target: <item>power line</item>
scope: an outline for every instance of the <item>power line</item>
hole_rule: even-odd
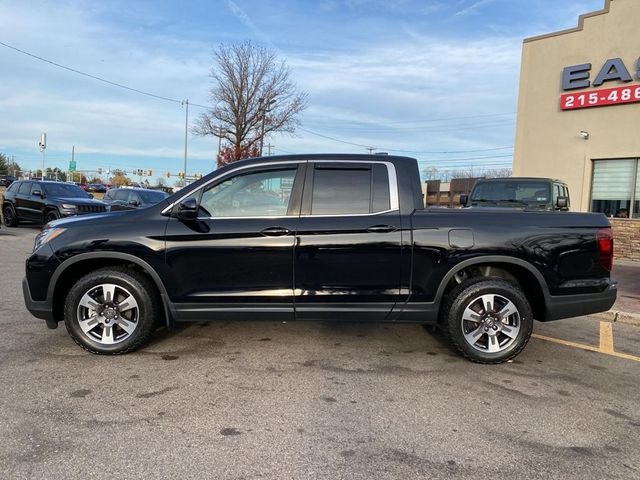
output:
[[[113,86],[146,96],[173,103],[182,104],[183,100],[176,99],[159,95],[132,87],[81,71],[77,69],[55,62],[0,41],[0,45],[17,52],[30,57],[57,67]],[[301,130],[313,135],[333,141],[372,150],[376,149],[404,153],[427,154],[470,153],[508,149],[513,147],[498,147],[494,149],[489,149],[457,151],[424,151],[406,150],[386,148],[375,148],[370,145],[360,144],[339,139],[300,127]],[[502,114],[490,114],[462,117],[450,117],[450,119],[461,118],[475,118],[495,116],[512,115],[504,113]],[[190,103],[190,105],[206,109],[211,107],[195,103]],[[387,124],[400,123],[406,122],[387,122]]]
[[[504,150],[513,148],[513,146],[507,146],[505,147],[497,147],[489,149],[470,150],[448,151],[423,151],[407,150],[386,148],[384,147],[374,148],[374,150],[391,151],[404,153],[427,154],[438,154],[461,153],[479,153],[479,152]],[[316,136],[337,142],[354,146],[361,147],[366,149],[373,148],[372,145],[366,145],[347,141],[312,131],[299,126],[299,129]]]
[[[357,128],[357,123],[364,124],[378,124],[391,125],[429,123],[444,121],[464,119],[483,118],[489,117],[508,116],[515,115],[517,112],[509,112],[507,113],[484,114],[465,116],[446,117],[426,120],[417,120],[395,121],[391,122],[385,121],[376,122],[358,121],[351,121],[339,122],[329,121],[333,125],[350,124]]]

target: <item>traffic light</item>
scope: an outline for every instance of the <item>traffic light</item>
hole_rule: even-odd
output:
[[[171,176],[171,172],[166,172],[165,176],[168,178],[172,177]]]
[[[153,174],[152,170],[150,169],[148,170],[147,171],[147,176],[151,177]]]
[[[137,169],[136,171],[136,175],[138,176],[142,176],[143,174],[143,170],[141,169]]]
[[[182,179],[184,178],[184,174],[183,172],[179,172],[178,175],[179,178]]]
[[[98,169],[98,174],[101,175],[102,173],[102,169],[100,166]]]

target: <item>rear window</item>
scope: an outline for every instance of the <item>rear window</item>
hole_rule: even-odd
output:
[[[153,191],[149,190],[147,191],[138,191],[137,193],[143,203],[148,204],[153,204],[158,203],[169,195],[165,193],[160,191]]]
[[[30,194],[31,186],[31,182],[24,182],[20,184],[19,190],[18,192],[19,194],[28,195]]]
[[[313,186],[311,213],[315,215],[335,215],[366,214],[390,210],[390,200],[389,181],[387,169],[384,165],[376,164],[372,165],[334,166],[320,164],[315,166]]]
[[[524,182],[510,181],[502,182],[490,182],[478,183],[474,189],[471,200],[474,201],[487,201],[491,202],[504,201],[513,201],[531,203],[548,203],[551,199],[550,183],[542,182],[534,182],[528,181]]]
[[[14,193],[17,192],[20,185],[20,183],[15,183],[14,181],[7,189],[7,191],[10,192]]]

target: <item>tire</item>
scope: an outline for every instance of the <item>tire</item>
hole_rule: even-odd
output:
[[[16,227],[18,224],[18,219],[14,209],[12,205],[6,204],[3,209],[3,222],[6,227]]]
[[[69,291],[65,302],[64,319],[67,331],[76,343],[89,352],[97,354],[114,355],[127,353],[136,350],[146,342],[153,331],[160,312],[160,299],[155,286],[146,276],[134,270],[122,267],[107,267],[88,274],[78,280]]]
[[[44,217],[44,224],[46,224],[52,221],[56,220],[60,218],[60,216],[57,210],[53,209],[46,211]]]
[[[493,278],[477,278],[456,286],[448,295],[441,312],[440,323],[445,336],[460,354],[473,362],[487,364],[498,364],[513,359],[524,349],[530,338],[533,327],[533,316],[528,300],[520,288],[512,283],[504,280]],[[486,308],[487,301],[490,308]]]

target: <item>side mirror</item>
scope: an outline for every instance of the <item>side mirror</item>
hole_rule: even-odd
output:
[[[38,196],[42,198],[44,197],[43,192],[40,190],[33,190],[32,193],[33,196]]]
[[[180,203],[178,207],[176,216],[180,219],[188,221],[197,219],[198,209],[198,204],[195,198],[188,198]]]
[[[137,200],[134,199],[129,201],[129,205],[136,207],[138,207],[140,204],[141,203]]]
[[[460,197],[460,201],[459,203],[464,206],[466,206],[468,202],[468,195],[466,194],[461,194]]]
[[[564,196],[558,196],[557,198],[556,207],[559,209],[567,209],[568,207],[568,197]]]

